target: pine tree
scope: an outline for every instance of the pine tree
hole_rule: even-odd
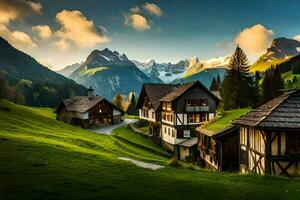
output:
[[[217,83],[217,87],[218,89],[217,90],[219,91],[221,87],[222,83],[219,75],[218,73],[217,80],[216,79]]]
[[[253,82],[252,78],[249,74],[248,60],[245,54],[241,48],[238,45],[236,49],[232,56],[228,65],[228,71],[226,76],[224,80],[220,91],[221,97],[223,101],[223,105],[225,110],[248,107],[249,106],[253,106],[254,98]]]
[[[218,91],[218,84],[215,78],[213,78],[210,88],[211,91]]]
[[[133,115],[137,115],[138,113],[136,107],[136,103],[135,94],[133,93],[131,93],[131,95],[129,99],[130,99],[130,103],[128,107],[126,112],[128,113],[126,114]]]
[[[7,98],[9,94],[9,86],[6,80],[2,71],[0,71],[0,99],[5,98]]]
[[[280,89],[283,89],[284,85],[284,84],[279,71],[277,68],[272,67],[266,71],[264,77],[262,84],[262,103],[264,103],[276,97],[282,93],[278,90]]]

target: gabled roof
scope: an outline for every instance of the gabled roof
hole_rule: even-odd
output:
[[[178,144],[179,146],[188,147],[189,148],[197,144],[198,142],[198,138],[197,137],[193,137],[193,138],[188,139]]]
[[[179,85],[176,86],[178,87],[174,87],[172,91],[162,98],[161,97],[160,101],[173,101],[179,97],[183,94],[189,89],[193,86],[197,84],[213,98],[217,101],[219,102],[220,100],[219,98],[215,96],[212,92],[205,87],[202,83],[198,81],[194,81],[194,82],[187,83]]]
[[[255,109],[251,111],[247,114],[236,120],[233,123],[237,125],[264,128],[275,128],[290,129],[288,128],[296,129],[300,129],[300,90],[295,90],[286,92],[278,97]]]
[[[61,104],[65,105],[65,106],[68,112],[69,111],[84,113],[88,111],[92,108],[98,103],[103,100],[104,100],[110,104],[115,108],[119,110],[123,113],[125,113],[120,109],[118,108],[108,101],[103,97],[97,96],[90,98],[87,96],[76,96],[71,98],[63,100]],[[60,105],[59,107],[56,109],[59,109]]]
[[[152,83],[150,84],[146,83],[148,84],[143,84],[142,91],[146,92],[146,94],[148,97],[152,105],[154,110],[156,110],[159,106],[160,104],[159,99],[160,99],[173,90],[173,88],[177,85],[173,84],[154,84]],[[141,99],[141,94],[138,101],[138,106],[142,103],[140,99]]]

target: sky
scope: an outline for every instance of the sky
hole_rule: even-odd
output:
[[[175,63],[181,60],[191,58],[196,56],[201,60],[230,55],[238,44],[245,51],[251,63],[265,52],[274,38],[282,37],[293,38],[300,41],[300,1],[296,0],[263,0],[241,1],[225,0],[162,0],[158,1],[118,0],[0,0],[0,36],[5,38],[15,47],[29,54],[43,64],[54,70],[60,69],[67,65],[84,61],[92,50],[108,48],[126,54],[131,59],[142,61],[153,59],[158,62],[170,62]]]

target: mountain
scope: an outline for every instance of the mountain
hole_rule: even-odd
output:
[[[18,87],[22,92],[26,99],[26,103],[30,105],[41,106],[46,106],[55,107],[62,98],[67,98],[73,95],[81,95],[86,94],[86,88],[81,85],[77,84],[72,80],[65,78],[65,77],[50,70],[46,67],[37,62],[34,58],[18,50],[13,47],[4,39],[0,36],[0,70],[4,72],[6,78],[10,84]]]
[[[300,42],[297,41],[292,39],[282,38],[278,38],[273,40],[271,45],[267,50],[267,52],[263,55],[251,66],[250,67],[250,71],[254,72],[255,71],[264,71],[270,67],[271,65],[275,65],[287,60],[294,56],[299,55],[300,53]]]
[[[229,54],[228,56],[220,57],[213,58],[208,60],[204,60],[198,61],[200,60],[196,57],[193,58],[189,60],[189,64],[187,69],[184,74],[183,77],[188,77],[194,74],[196,74],[202,71],[207,69],[220,68],[227,68],[227,66],[229,62],[231,56]]]
[[[111,100],[117,93],[121,93],[127,95],[131,92],[139,93],[143,83],[155,82],[141,71],[137,67],[134,63],[129,60],[125,54],[120,54],[116,51],[111,51],[107,48],[101,51],[97,50],[92,51],[83,64],[69,76],[71,78],[77,82],[77,83],[82,84],[87,87],[92,86],[96,94],[103,96]]]
[[[194,81],[198,80],[208,88],[209,88],[213,79],[213,78],[217,78],[218,74],[220,76],[221,80],[222,81],[223,81],[226,74],[227,70],[226,68],[208,68],[201,71],[190,76],[180,78],[173,81],[173,83],[185,83]]]
[[[69,65],[58,71],[56,72],[66,77],[68,77],[70,75],[80,67],[82,63],[81,64],[79,63],[74,63],[76,64]]]
[[[186,69],[187,63],[186,61],[181,61],[175,64],[169,63],[157,63],[152,59],[145,62],[141,62],[133,60],[132,61],[137,67],[149,77],[154,80],[161,80],[166,83],[169,83],[178,78],[182,76]]]

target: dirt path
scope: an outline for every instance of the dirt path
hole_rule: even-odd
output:
[[[124,121],[118,124],[104,127],[93,129],[90,130],[96,133],[102,134],[106,134],[108,135],[112,134],[113,129],[115,129],[122,126],[132,123],[137,121],[137,119],[125,119]]]
[[[118,159],[131,162],[132,163],[139,167],[145,168],[153,170],[156,170],[164,168],[164,166],[159,165],[151,163],[147,163],[145,162],[139,161],[129,158],[123,157],[119,157]]]

